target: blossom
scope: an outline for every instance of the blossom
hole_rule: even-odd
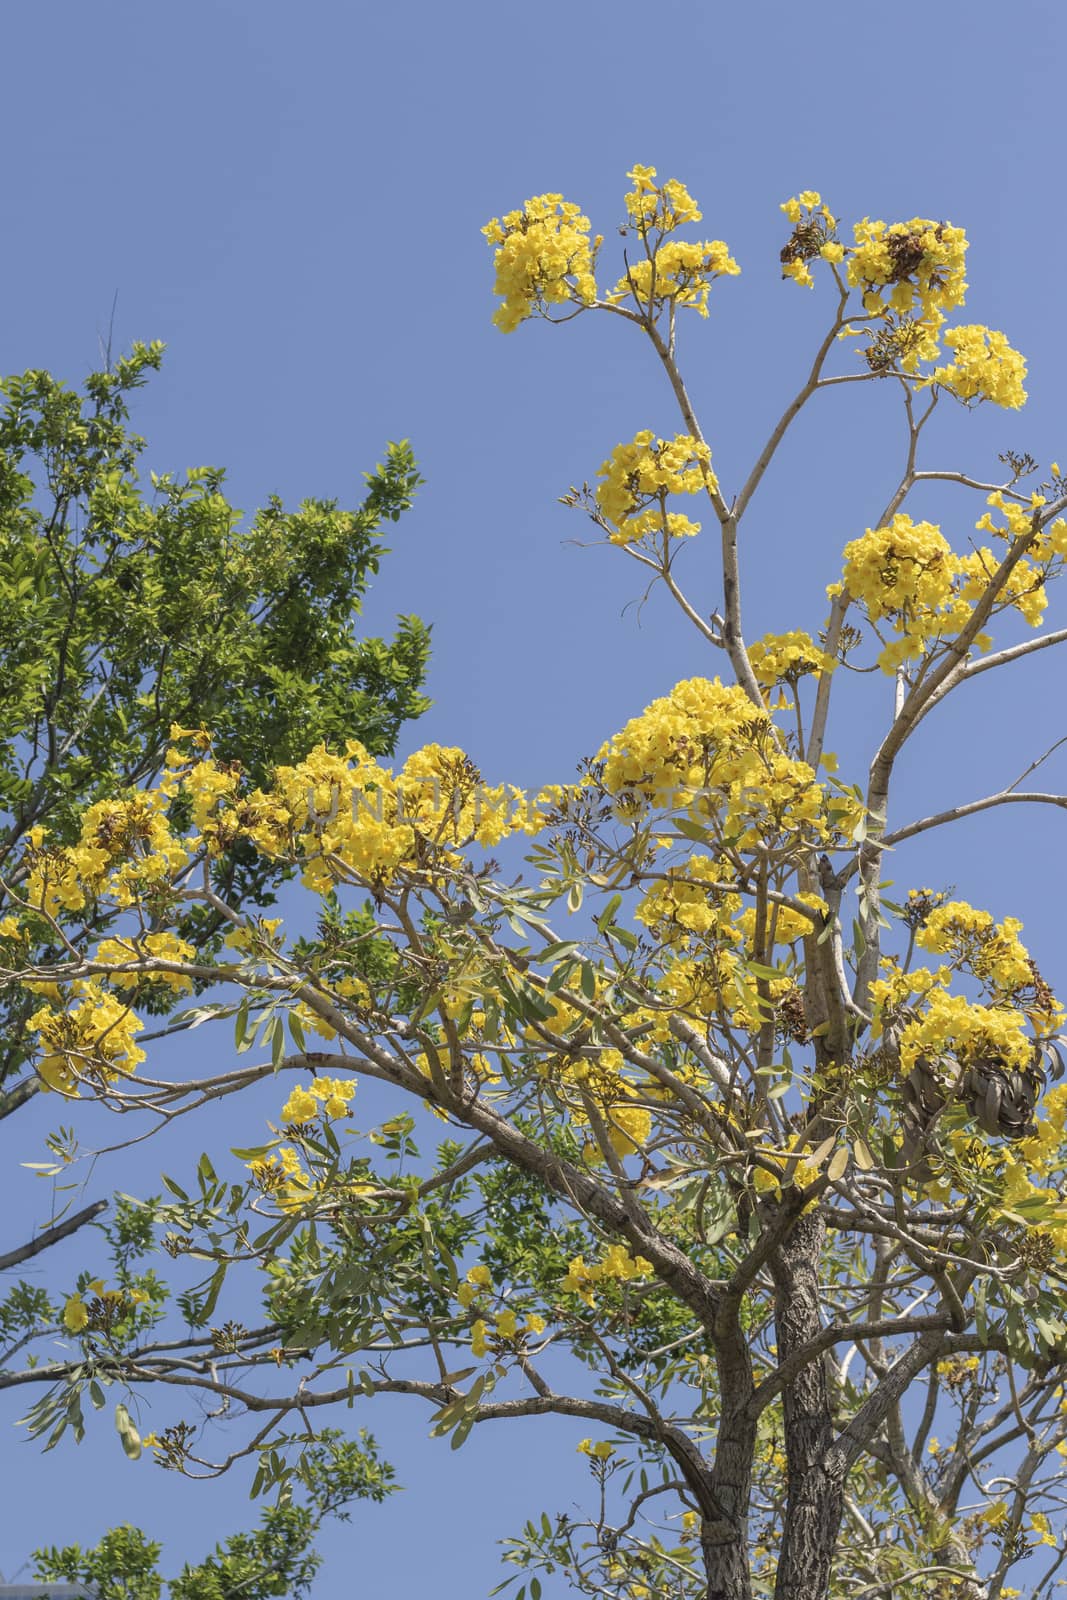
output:
[[[63,1314],[63,1321],[66,1328],[72,1333],[78,1333],[86,1326],[89,1320],[88,1310],[79,1294],[74,1294],[67,1299]]]
[[[631,442],[618,445],[600,467],[595,499],[602,518],[612,526],[610,541],[619,544],[635,543],[648,536],[684,537],[700,531],[700,523],[665,509],[669,494],[694,494],[717,489],[717,480],[710,466],[710,451],[706,444],[687,435],[678,435],[672,440],[656,438],[651,430],[642,430]]]
[[[698,242],[671,240],[660,244],[652,260],[644,259],[630,265],[608,296],[612,303],[631,295],[642,305],[657,305],[669,299],[677,306],[690,306],[704,317],[708,317],[708,301],[712,283],[717,277],[738,275],[741,269],[729,252],[728,246],[721,240]]]
[[[131,1074],[145,1058],[133,1039],[145,1024],[114,995],[103,989],[98,979],[92,978],[73,982],[67,991],[55,993],[53,1003],[40,1008],[28,1018],[27,1028],[38,1035],[39,1058],[35,1066],[44,1086],[71,1097],[78,1095],[78,1079],[86,1077],[109,1081],[118,1075]]]
[[[192,962],[196,956],[194,945],[170,932],[160,931],[142,933],[136,936],[101,940],[95,960],[112,965],[144,963],[143,970],[129,972],[130,981],[139,979],[167,987],[176,995],[193,993],[193,980],[182,973],[163,970],[151,963],[162,961],[173,963]]]
[[[578,1452],[602,1461],[608,1460],[615,1451],[615,1446],[608,1441],[599,1441],[595,1443],[587,1437],[581,1441],[577,1447]]]
[[[642,1256],[632,1256],[625,1245],[615,1244],[610,1246],[599,1263],[586,1264],[582,1255],[572,1259],[561,1286],[567,1292],[575,1293],[591,1308],[595,1303],[595,1289],[598,1284],[607,1281],[626,1282],[651,1275],[653,1265]]]
[[[918,947],[931,953],[950,954],[959,966],[968,970],[995,990],[1007,995],[1031,983],[1032,969],[1027,950],[1018,937],[1022,924],[1011,916],[998,926],[989,912],[975,909],[962,900],[943,903],[931,910],[916,933],[915,942]]]
[[[283,1122],[299,1124],[309,1122],[317,1115],[318,1103],[314,1097],[301,1086],[293,1090],[282,1109],[281,1115]]]
[[[943,342],[954,354],[951,364],[938,366],[926,382],[940,384],[964,401],[987,400],[1006,408],[1020,408],[1026,401],[1026,392],[1022,385],[1026,375],[1026,362],[1022,355],[1010,346],[1004,334],[980,325],[960,325],[945,332]]]
[[[676,179],[669,179],[660,185],[654,181],[657,175],[655,167],[636,165],[627,173],[634,187],[625,195],[626,210],[631,220],[642,234],[654,231],[666,234],[684,223],[702,220],[702,213],[684,185]]]
[[[800,676],[832,672],[837,664],[835,659],[816,646],[807,632],[795,630],[781,635],[767,634],[749,646],[748,653],[754,674],[761,687],[767,690],[782,682],[795,686]]]
[[[854,226],[855,247],[849,253],[847,270],[848,282],[862,291],[865,311],[872,315],[910,314],[939,326],[945,311],[963,304],[967,286],[964,276],[967,239],[963,230],[950,224],[917,218],[888,225],[865,218]]]
[[[481,230],[490,243],[496,245],[494,292],[503,299],[492,320],[503,332],[511,332],[536,311],[545,314],[550,306],[570,302],[580,305],[592,305],[596,300],[595,258],[601,239],[589,242],[590,223],[577,206],[564,200],[560,194],[545,194],[528,199],[522,208],[493,219]]]

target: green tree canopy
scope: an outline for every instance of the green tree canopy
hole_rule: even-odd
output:
[[[130,397],[162,363],[163,345],[155,343],[134,349],[72,390],[43,370],[7,378],[0,387],[0,766],[0,914],[16,905],[23,871],[18,852],[43,828],[55,840],[76,838],[85,806],[159,780],[173,727],[210,722],[225,758],[259,780],[318,740],[340,746],[353,735],[381,754],[392,749],[401,725],[423,712],[429,629],[415,616],[400,617],[395,639],[360,638],[356,627],[363,598],[386,550],[381,530],[408,509],[420,481],[409,445],[391,444],[355,510],[329,499],[307,499],[291,512],[274,496],[249,520],[225,499],[223,471],[205,466],[179,475],[140,472],[146,442],[129,428]],[[26,1068],[32,1048],[27,997],[8,986],[0,996],[0,1119],[18,1109],[40,1084]],[[266,906],[287,870],[236,839],[210,870],[211,887],[229,900]],[[0,1266],[13,1267],[101,1212],[99,1200],[0,1256]],[[219,947],[220,916],[205,900],[183,917],[183,936],[205,956]],[[87,909],[83,931],[101,935],[115,914],[101,902]],[[55,960],[63,946],[41,927],[37,959]],[[139,1001],[150,1011],[167,1010],[167,995],[142,989]]]
[[[96,1600],[161,1600],[165,1590],[168,1600],[269,1600],[273,1597],[301,1597],[307,1595],[322,1559],[311,1544],[322,1521],[331,1516],[347,1522],[350,1504],[356,1500],[381,1501],[392,1490],[390,1469],[378,1461],[373,1438],[364,1434],[356,1441],[345,1441],[333,1430],[325,1430],[318,1443],[305,1456],[300,1477],[278,1503],[263,1509],[257,1528],[227,1537],[204,1561],[188,1562],[169,1580],[160,1573],[161,1545],[127,1523],[108,1531],[94,1547],[56,1546],[34,1552],[34,1570],[38,1581],[82,1584]]]

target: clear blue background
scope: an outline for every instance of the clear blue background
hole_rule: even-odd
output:
[[[971,238],[969,318],[1004,329],[1031,360],[1027,411],[945,415],[923,462],[997,476],[996,451],[1012,448],[1067,462],[1063,409],[1063,7],[1038,0],[857,5],[550,3],[528,6],[185,0],[185,4],[10,2],[4,9],[5,237],[2,370],[44,366],[75,379],[97,362],[116,290],[115,345],[162,337],[170,354],[136,410],[154,470],[224,464],[235,501],[250,509],[271,493],[359,498],[361,476],[390,437],[411,437],[427,482],[367,607],[367,627],[388,631],[396,611],[417,611],[434,623],[433,710],[406,740],[463,744],[491,777],[533,784],[569,776],[577,759],[678,678],[722,668],[658,592],[640,609],[641,574],[617,552],[576,548],[591,528],[556,499],[640,427],[679,428],[656,358],[633,330],[608,317],[502,336],[491,326],[491,266],[480,225],[534,193],[558,189],[589,211],[611,263],[627,168],[639,160],[686,181],[705,209],[697,235],[727,239],[745,274],[716,288],[711,322],[686,319],[681,356],[728,496],[803,372],[831,302],[780,281],[781,199],[817,186],[842,218],[933,216],[965,225]],[[475,1433],[458,1457],[432,1442],[413,1401],[367,1413],[409,1488],[384,1509],[357,1508],[352,1526],[327,1533],[318,1600],[380,1590],[470,1600],[500,1578],[493,1541],[541,1506],[564,1509],[586,1491],[573,1427],[541,1421]],[[743,552],[748,632],[820,625],[842,545],[877,516],[899,472],[904,431],[894,396],[873,385],[819,396],[751,507]],[[10,1576],[40,1541],[93,1538],[127,1517],[165,1541],[171,1568],[251,1516],[240,1481],[197,1487],[125,1460],[104,1422],[84,1445],[42,1457],[11,1428],[4,1445],[6,1521],[0,1563]],[[909,758],[893,822],[1001,787],[1066,729],[1060,660],[1048,653],[963,693],[956,710],[930,717]],[[1067,988],[1061,931],[1063,813],[1011,810],[959,825],[893,861],[899,885],[954,882],[971,899],[1024,916],[1029,941],[1052,980]],[[829,740],[846,758],[868,751],[889,709],[889,681],[867,677],[846,695],[855,724]],[[6,1213],[29,1216],[41,1197],[17,1163],[36,1156],[23,1116],[6,1125]],[[148,1187],[163,1157],[154,1146],[95,1172],[90,1189]],[[713,544],[696,542],[680,571],[705,614],[719,605]],[[964,545],[980,508],[948,488],[918,503]],[[172,1171],[205,1143],[246,1142],[247,1131],[200,1126],[165,1154]],[[52,1282],[70,1283],[83,1247],[74,1240],[39,1266]]]

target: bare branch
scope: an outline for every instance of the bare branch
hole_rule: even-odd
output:
[[[46,1229],[34,1239],[20,1247],[0,1256],[0,1271],[9,1269],[37,1255],[92,1221],[107,1209],[108,1202],[100,1199],[64,1221]]]

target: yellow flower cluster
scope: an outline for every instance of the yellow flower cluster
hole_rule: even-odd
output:
[[[654,231],[667,233],[686,223],[701,220],[702,214],[696,203],[683,184],[672,178],[659,185],[655,181],[657,175],[655,167],[636,165],[626,174],[634,186],[625,196],[626,211],[634,225],[643,233]]]
[[[305,885],[317,892],[328,892],[340,878],[351,875],[377,886],[388,882],[401,867],[415,868],[426,840],[442,847],[473,842],[489,848],[514,831],[534,832],[543,813],[514,786],[485,786],[477,769],[460,750],[431,745],[413,753],[398,774],[378,763],[358,741],[350,740],[341,755],[319,746],[295,766],[277,768],[271,790],[239,796],[231,775],[204,759],[174,778],[178,792],[189,794],[199,809],[201,835],[211,848],[224,848],[245,837],[265,854],[302,857]]]
[[[807,190],[781,204],[780,208],[794,227],[793,236],[781,254],[782,274],[802,287],[814,287],[814,281],[808,262],[820,258],[836,265],[844,258],[844,247],[834,236],[837,224],[836,219],[823,203],[819,191]]]
[[[1008,995],[1032,982],[1032,971],[1027,950],[1018,937],[1022,924],[1015,918],[1007,918],[999,926],[989,912],[975,909],[965,902],[953,901],[940,905],[931,911],[916,935],[916,946],[930,953],[950,955],[958,968],[969,971],[993,991]]]
[[[612,526],[611,542],[622,545],[636,542],[647,536],[681,537],[698,534],[701,524],[665,509],[668,494],[696,494],[717,488],[717,480],[710,466],[710,449],[688,435],[677,435],[672,441],[656,438],[651,430],[643,430],[629,443],[618,445],[600,468],[596,499],[601,516]]]
[[[767,934],[774,947],[787,947],[815,932],[816,924],[791,907],[772,904],[768,907],[768,921]],[[737,927],[748,948],[752,950],[756,925],[756,912],[754,907],[748,906],[737,920]],[[825,915],[827,908],[826,902],[818,895],[806,891],[798,893],[797,898],[803,903],[811,906],[814,912]]]
[[[166,797],[157,791],[133,791],[123,798],[99,801],[84,813],[78,842],[66,848],[45,844],[44,830],[38,826],[28,831],[26,898],[29,907],[54,917],[65,911],[81,911],[90,896],[108,895],[118,908],[129,907],[145,892],[167,881],[190,859],[188,849],[173,835],[165,814]]]
[[[103,1279],[94,1279],[87,1284],[86,1290],[99,1299],[103,1306],[111,1308],[111,1316],[117,1311],[129,1312],[138,1305],[147,1302],[149,1296],[144,1289],[121,1287],[106,1289]],[[75,1293],[66,1300],[62,1320],[68,1331],[75,1334],[83,1330],[90,1321],[90,1308],[86,1305],[81,1293]]]
[[[919,1058],[935,1058],[942,1052],[951,1053],[962,1066],[985,1056],[1023,1070],[1030,1064],[1034,1046],[1026,1031],[1026,1019],[1019,1011],[1007,1006],[987,1007],[935,986],[926,994],[922,1015],[906,1024],[901,1034],[900,1053],[902,1072],[909,1073]],[[877,982],[871,989],[876,1003],[882,992]]]
[[[95,960],[113,966],[162,961],[177,963],[194,961],[196,950],[189,942],[170,932],[160,931],[102,940],[98,948]],[[115,981],[121,986],[124,978],[131,983],[142,977],[146,981],[168,987],[176,994],[190,994],[193,990],[193,980],[183,973],[166,971],[155,967],[140,975],[135,970],[127,974],[115,973]]]
[[[929,636],[941,630],[954,597],[952,588],[958,567],[951,548],[938,526],[927,521],[915,522],[905,513],[897,513],[889,526],[867,531],[864,536],[845,545],[844,585],[855,600],[862,602],[872,622],[885,617],[900,619],[917,632],[917,654]],[[964,605],[955,615],[948,616],[948,631],[959,631],[971,609]]]
[[[771,1166],[755,1165],[752,1172],[753,1186],[758,1193],[780,1196],[787,1165],[792,1158],[791,1153],[764,1149],[759,1149],[754,1153]],[[821,1172],[807,1161],[798,1160],[793,1168],[790,1180],[790,1187],[805,1189],[818,1180]],[[811,1209],[813,1201],[804,1209]]]
[[[670,963],[659,978],[657,987],[665,1002],[677,1013],[696,1019],[727,1016],[732,1026],[749,1032],[751,1011],[746,994],[742,963],[731,950],[711,949],[702,958],[684,957]]]
[[[829,225],[833,226],[835,220],[829,211],[822,203],[821,194],[817,191],[807,190],[781,204],[780,209],[794,226],[804,220],[805,213],[812,213],[818,210]]]
[[[651,1131],[651,1114],[644,1105],[637,1103],[638,1090],[623,1077],[624,1060],[618,1049],[602,1048],[594,1059],[566,1056],[547,1061],[542,1058],[539,1067],[541,1074],[551,1080],[561,1103],[576,1126],[585,1127],[590,1122],[585,1097],[592,1101],[605,1124],[608,1138],[615,1153],[621,1157],[632,1154],[644,1144]],[[547,1023],[555,1031],[564,1036],[581,1022],[576,1013],[556,998],[553,1015]],[[597,1146],[591,1145],[586,1148],[589,1159],[595,1160],[599,1153]]]
[[[600,1262],[586,1265],[582,1256],[575,1257],[570,1263],[568,1272],[561,1282],[564,1291],[575,1293],[590,1307],[594,1306],[596,1285],[606,1282],[622,1283],[649,1276],[653,1271],[651,1263],[641,1256],[632,1256],[623,1244],[612,1244]]]
[[[879,665],[890,674],[906,660],[920,658],[933,643],[957,635],[970,619],[975,601],[984,593],[999,563],[986,547],[960,558],[954,553],[938,526],[897,512],[888,526],[872,530],[845,546],[843,582],[828,587],[831,597],[844,589],[863,606],[872,624],[886,617],[899,637],[884,646],[878,657]],[[1016,565],[998,597],[997,610],[1013,606],[1033,627],[1038,624],[1046,606],[1045,571],[1022,558]],[[1067,544],[1067,529],[1056,529],[1043,548],[1051,561],[1059,543]],[[974,641],[981,650],[990,647],[989,635],[982,634]]]
[[[749,658],[758,683],[767,691],[782,683],[786,683],[794,687],[801,676],[833,671],[837,664],[836,660],[816,645],[808,633],[798,630],[778,635],[769,633],[751,644],[748,650]]]
[[[1026,374],[1025,358],[1011,347],[1003,333],[978,325],[959,325],[944,333],[943,342],[953,353],[954,360],[948,365],[938,366],[926,382],[942,385],[964,401],[987,400],[1006,408],[1019,408],[1026,402],[1026,392],[1023,385]]]
[[[1018,561],[1000,592],[998,607],[1011,606],[1033,627],[1039,626],[1049,601],[1045,587],[1046,574],[1024,558]],[[957,560],[960,598],[968,603],[976,601],[983,594],[999,563],[988,547],[982,547]]]
[[[865,218],[854,226],[855,248],[849,252],[847,271],[849,284],[862,290],[864,311],[872,316],[913,316],[931,326],[935,335],[946,311],[963,304],[967,285],[964,277],[967,240],[963,229],[918,218],[889,225]]]
[[[1006,498],[1002,491],[994,491],[987,497],[987,503],[992,509],[983,514],[976,524],[977,531],[987,531],[1011,543],[1021,536],[1033,534],[1033,541],[1027,553],[1034,562],[1045,567],[1067,556],[1067,520],[1059,517],[1035,532],[1033,525],[1035,515],[1045,503],[1045,496],[1033,494],[1029,505],[1024,505]],[[1003,526],[994,520],[993,511],[999,512],[1004,518]]]
[[[492,1283],[490,1271],[483,1263],[468,1269],[465,1282],[459,1286],[456,1297],[462,1307],[467,1308],[485,1291],[492,1292]]]
[[[68,1331],[75,1334],[81,1331],[87,1324],[89,1320],[88,1309],[79,1293],[67,1298],[63,1314],[63,1322]]]
[[[354,1095],[356,1087],[355,1080],[323,1077],[316,1077],[307,1088],[300,1086],[293,1090],[282,1109],[281,1116],[283,1122],[301,1124],[315,1120],[319,1114],[320,1105],[324,1117],[331,1120],[352,1114],[349,1103]]]
[[[598,758],[605,762],[603,782],[608,793],[635,792],[653,804],[672,804],[680,789],[725,788],[747,780],[763,767],[760,752],[769,742],[770,718],[766,712],[755,707],[740,687],[700,678],[680,681],[668,696],[657,699],[601,748]]]
[[[713,934],[734,941],[738,938],[731,919],[742,909],[740,895],[716,893],[716,884],[734,875],[728,864],[710,856],[694,854],[681,864],[669,867],[660,880],[643,897],[635,910],[635,918],[653,931],[657,941],[664,945],[675,946],[686,943],[691,935]]]
[[[566,202],[560,194],[546,194],[528,199],[523,208],[493,219],[481,230],[490,243],[496,245],[494,292],[503,299],[492,320],[504,332],[512,331],[531,315],[558,304],[592,305],[596,301],[595,258],[602,238],[589,239],[590,222],[573,203]]]
[[[702,317],[708,317],[708,300],[712,283],[718,276],[739,275],[741,269],[729,252],[729,247],[721,240],[694,242],[673,240],[660,243],[653,260],[644,259],[631,265],[607,298],[614,304],[630,294],[642,308],[652,308],[669,299],[676,305],[695,308]]]
[[[831,830],[826,810],[824,790],[811,767],[782,753],[773,733],[768,712],[754,706],[740,686],[724,686],[719,680],[691,679],[678,684],[670,695],[654,702],[600,750],[604,786],[610,794],[707,817],[711,801],[741,849],[751,848],[758,840],[781,836],[827,838]]]
[[[471,1352],[479,1359],[484,1358],[488,1352],[490,1336],[499,1341],[516,1341],[528,1335],[543,1332],[546,1325],[544,1318],[534,1313],[527,1314],[520,1326],[518,1313],[507,1308],[496,1317],[492,1334],[485,1318],[477,1318],[471,1326]]]
[[[121,1075],[129,1075],[146,1058],[133,1039],[145,1025],[114,995],[102,988],[99,979],[76,980],[63,990],[52,984],[32,985],[53,1002],[35,1011],[26,1024],[31,1032],[38,1034],[39,1057],[36,1068],[45,1088],[76,1097],[80,1078],[106,1083]]]

